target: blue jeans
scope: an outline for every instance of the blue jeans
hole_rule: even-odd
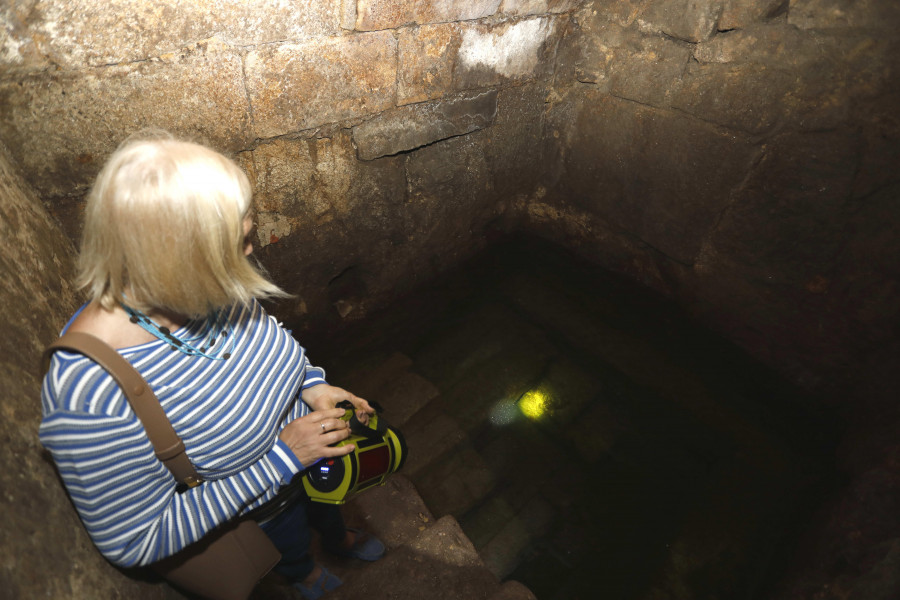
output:
[[[260,526],[282,555],[281,561],[275,566],[274,571],[295,582],[303,581],[313,570],[315,562],[309,552],[312,535],[311,527],[318,531],[322,539],[322,543],[325,548],[339,548],[347,534],[344,521],[338,506],[310,501],[306,496],[298,499],[280,514]]]

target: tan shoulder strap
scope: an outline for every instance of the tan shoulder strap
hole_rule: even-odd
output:
[[[183,442],[178,436],[152,390],[137,370],[113,348],[95,336],[82,332],[68,332],[47,347],[43,354],[42,373],[48,371],[51,354],[58,349],[64,349],[76,351],[90,358],[107,370],[120,386],[132,408],[142,423],[157,456],[171,472],[177,481],[193,488],[202,481],[186,454]]]

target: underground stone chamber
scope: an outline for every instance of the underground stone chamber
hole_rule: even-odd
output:
[[[771,594],[820,499],[836,485],[833,456],[838,428],[832,415],[797,388],[699,324],[669,302],[628,281],[613,276],[538,238],[517,236],[494,245],[466,263],[336,336],[313,343],[335,380],[352,387],[361,371],[406,356],[413,371],[435,385],[439,394],[404,424],[411,453],[405,470],[436,518],[453,514],[495,575],[523,582],[540,598],[763,598]]]
[[[51,1],[0,4],[0,125],[5,336],[3,342],[4,439],[2,588],[19,597],[165,597],[166,591],[111,569],[92,548],[37,442],[37,355],[81,301],[70,280],[84,194],[106,157],[129,133],[158,126],[233,155],[255,184],[258,259],[294,297],[272,309],[337,377],[350,376],[350,362],[391,318],[415,367],[442,391],[427,422],[466,424],[465,464],[499,463],[514,432],[535,447],[552,438],[621,493],[598,505],[587,500],[605,496],[584,483],[568,508],[558,496],[528,504],[520,482],[504,479],[494,500],[454,499],[420,473],[418,483],[467,527],[505,519],[507,545],[474,539],[502,572],[543,590],[552,565],[595,572],[621,597],[723,597],[728,582],[745,581],[744,598],[892,598],[897,596],[897,339],[900,249],[892,224],[900,212],[897,50],[898,10],[893,3],[832,0],[580,1],[576,0],[443,2],[366,1],[150,3],[126,0],[108,6]],[[492,328],[505,335],[494,347],[521,361],[490,385],[517,380],[508,397],[493,388],[490,401],[551,409],[559,397],[572,396],[600,430],[590,430],[561,408],[547,421],[519,419],[500,429],[490,424],[492,405],[454,405],[453,396],[467,391],[439,350],[464,356],[458,334]],[[561,539],[535,541],[512,559],[500,549],[521,543],[513,517],[594,540],[599,532],[567,529],[559,515],[602,510],[619,532],[597,549],[603,569],[560,554]],[[704,533],[716,525],[753,543],[734,553]],[[695,336],[719,342],[695,356],[680,342]],[[709,499],[726,488],[747,504],[715,504]],[[780,493],[795,510],[766,512]],[[449,463],[431,479],[456,477]],[[739,364],[756,374],[725,377]],[[601,350],[584,351],[586,338],[597,340]]]

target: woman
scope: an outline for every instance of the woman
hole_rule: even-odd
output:
[[[306,598],[316,598],[341,584],[339,579],[311,560],[307,522],[321,530],[324,547],[338,554],[375,561],[385,550],[376,538],[345,528],[337,508],[308,502],[296,475],[321,458],[341,456],[354,450],[352,445],[332,446],[350,435],[337,402],[350,399],[361,419],[374,411],[364,399],[326,383],[323,371],[309,363],[303,348],[256,301],[287,295],[256,270],[248,258],[252,250],[251,185],[243,172],[223,155],[196,144],[158,136],[126,142],[108,159],[88,197],[79,263],[79,282],[91,299],[68,323],[65,330],[91,333],[119,351],[143,376],[155,392],[204,484],[179,492],[169,471],[155,456],[145,432],[117,384],[103,368],[80,354],[57,350],[43,384],[41,442],[50,451],[81,518],[98,549],[112,562],[125,567],[146,565],[178,552],[226,521],[252,513],[284,556],[275,570],[290,578]]]

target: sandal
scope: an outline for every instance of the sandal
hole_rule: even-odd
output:
[[[318,578],[310,585],[306,585],[302,582],[294,582],[293,587],[300,591],[301,595],[307,600],[318,600],[325,594],[333,590],[342,585],[343,581],[324,567],[319,565],[321,572]]]
[[[379,539],[372,535],[355,528],[347,528],[347,531],[353,532],[356,536],[354,543],[349,549],[338,547],[333,547],[325,548],[330,552],[341,557],[354,558],[365,561],[375,561],[381,558],[385,553],[385,546]]]

